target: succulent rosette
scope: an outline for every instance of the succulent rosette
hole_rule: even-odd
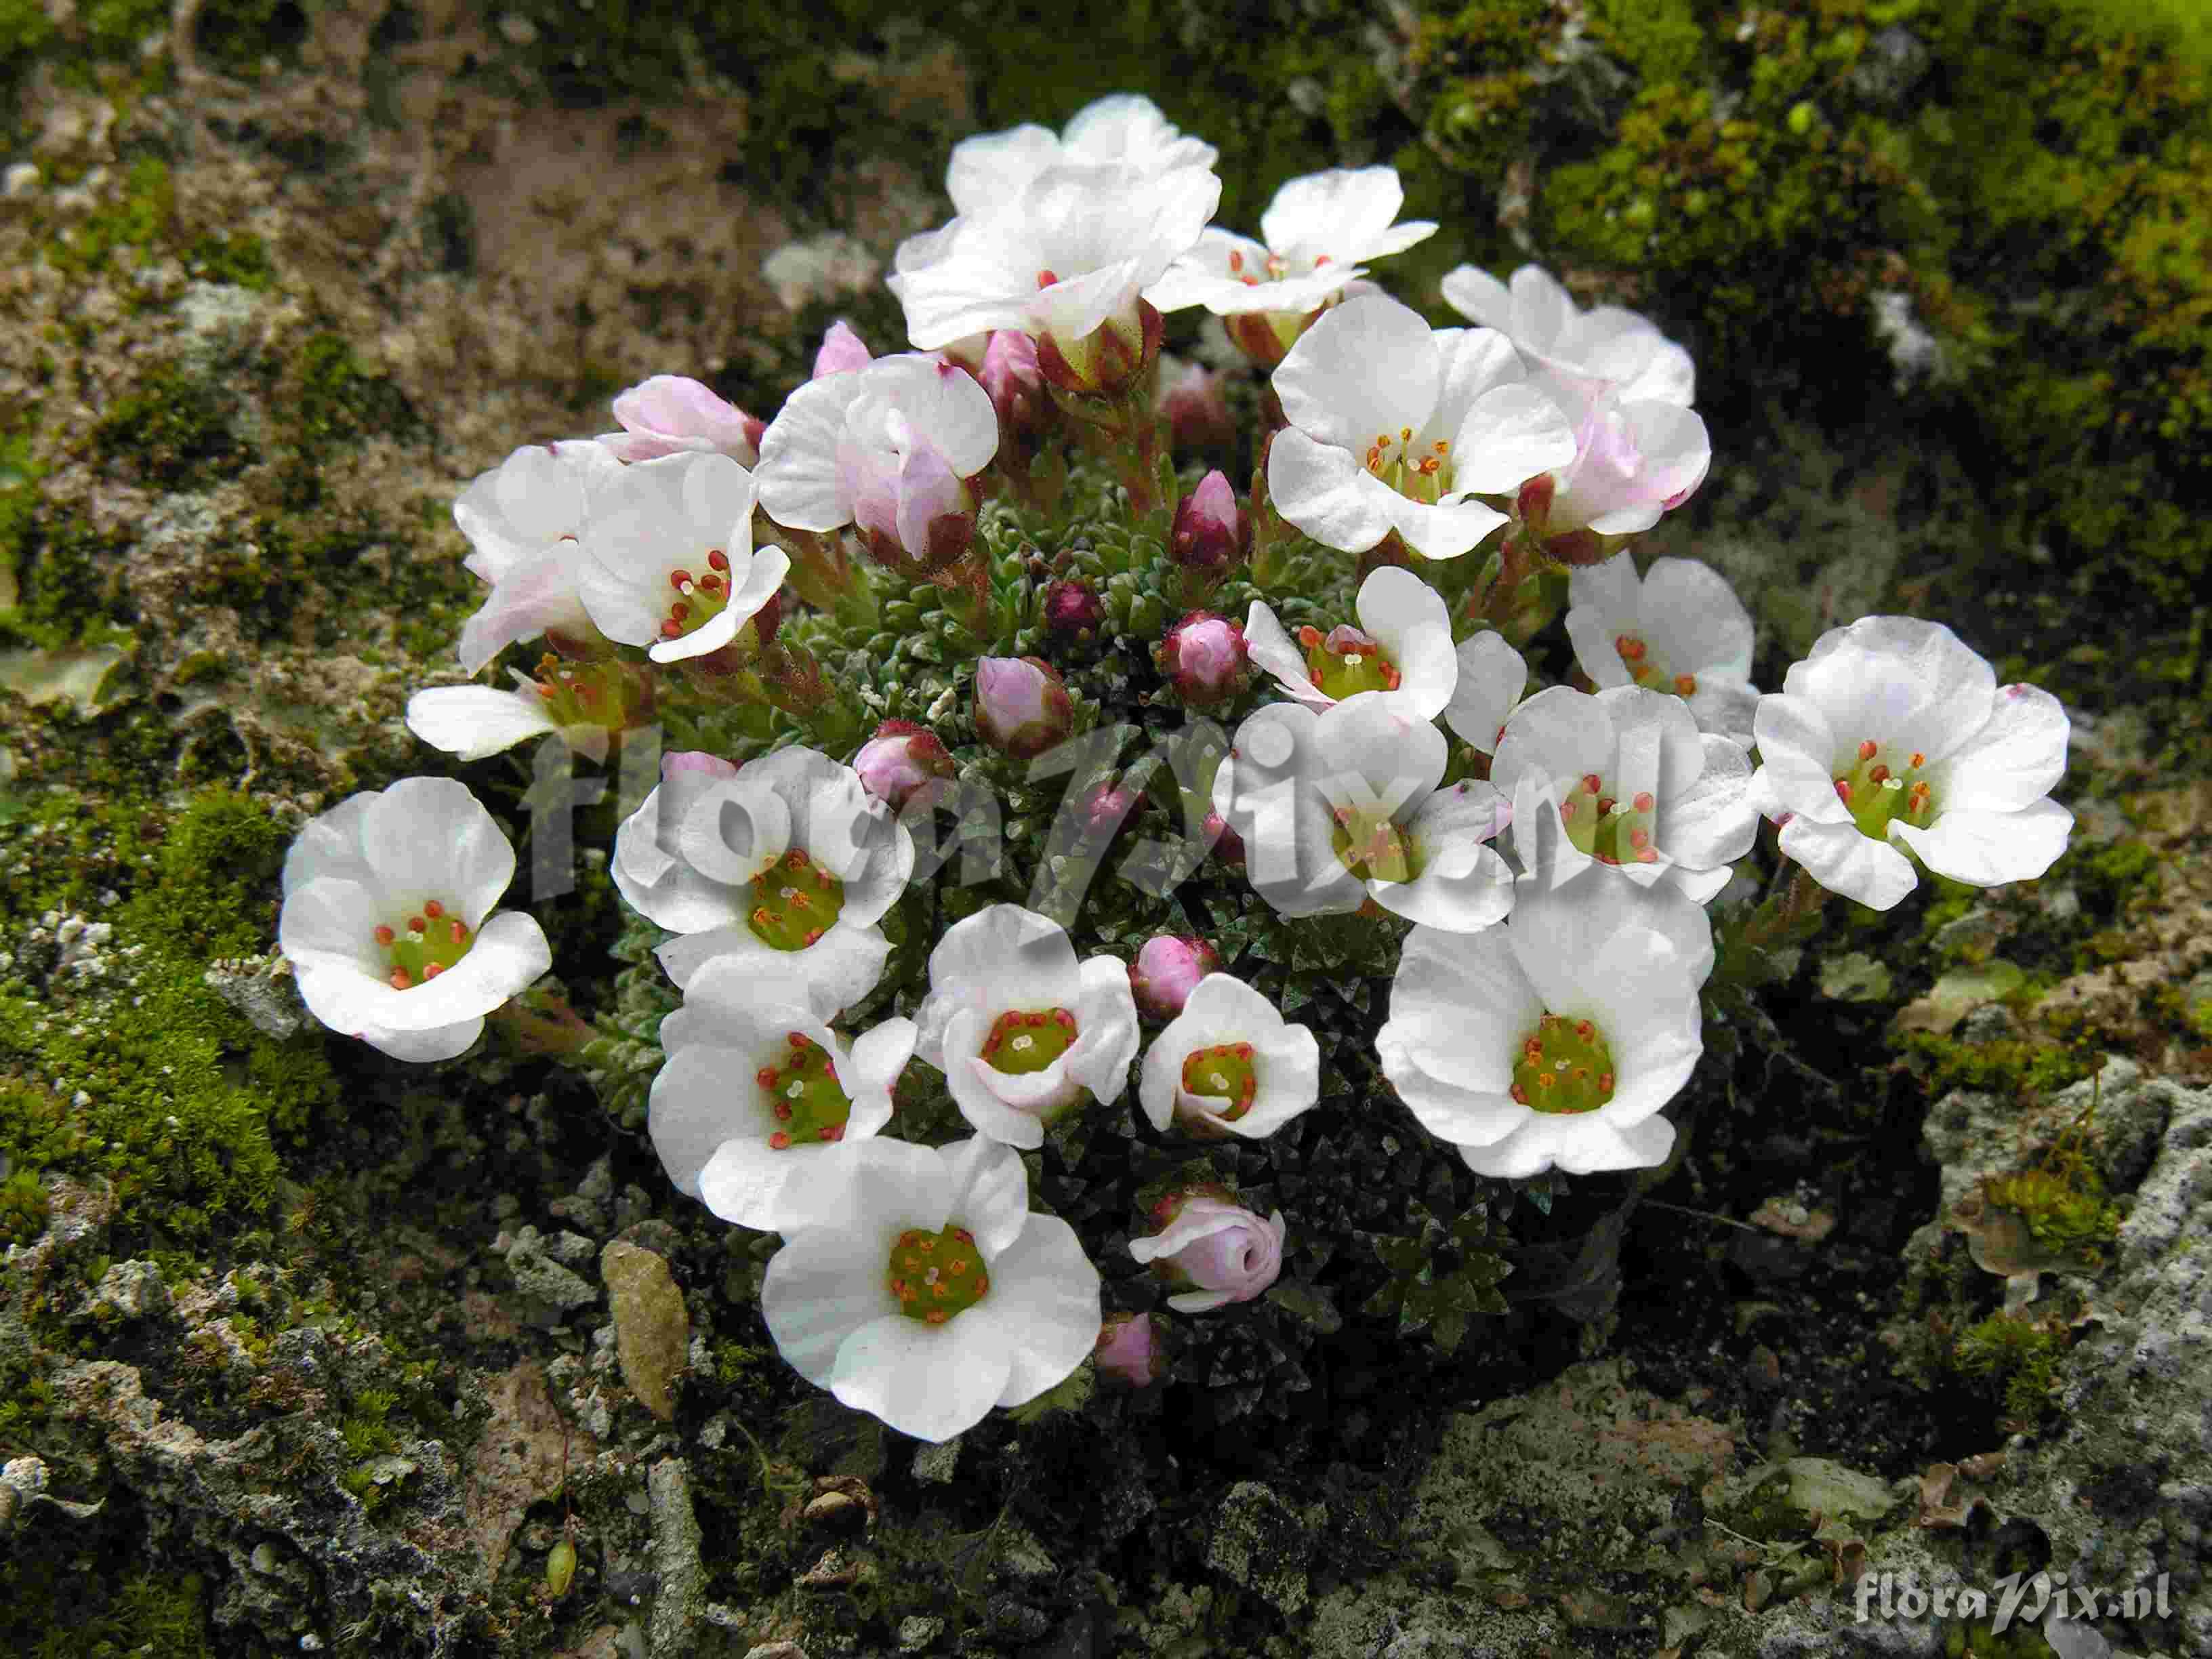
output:
[[[929,958],[929,991],[918,1012],[920,1056],[943,1072],[955,1103],[980,1134],[1027,1150],[1042,1146],[1044,1123],[1078,1106],[1086,1091],[1103,1103],[1120,1099],[1141,1040],[1126,964],[1103,955],[1079,963],[1072,940],[1056,921],[1015,905],[1002,903],[979,911],[947,928]]]
[[[1504,915],[1512,903],[1511,873],[1489,842],[1509,821],[1505,799],[1490,782],[1468,779],[1442,789],[1448,745],[1432,722],[1407,717],[1376,694],[1363,693],[1320,713],[1298,702],[1268,705],[1245,719],[1214,781],[1212,805],[1244,845],[1247,875],[1279,915],[1300,917],[1353,911],[1369,900],[1412,921],[1464,930],[1487,927]]]
[[[1262,1139],[1318,1103],[1321,1062],[1317,1041],[1309,1029],[1287,1021],[1274,1004],[1249,985],[1227,974],[1208,974],[1189,994],[1179,1014],[1153,1039],[1140,1068],[1139,1097],[1147,1118],[1157,1131],[1179,1121],[1194,1134]]]
[[[738,767],[711,756],[690,751],[664,757],[662,781],[618,830],[610,871],[625,902],[648,920],[680,935],[659,947],[658,960],[680,988],[716,956],[734,956],[770,982],[805,994],[821,1018],[829,1019],[875,987],[890,949],[878,922],[903,890],[914,866],[913,840],[886,805],[869,793],[855,771],[813,750],[794,744]]]
[[[1441,595],[1412,570],[1386,565],[1369,574],[1354,600],[1357,625],[1340,624],[1325,633],[1316,627],[1303,628],[1295,643],[1265,601],[1253,601],[1243,630],[1252,659],[1273,676],[1279,688],[1300,702],[1322,709],[1363,692],[1379,693],[1395,708],[1419,720],[1431,720],[1443,712],[1452,699],[1460,673],[1449,614]]]
[[[465,786],[453,780],[417,777],[355,795],[311,821],[294,841],[284,862],[278,941],[308,1009],[321,1023],[401,1060],[428,1061],[456,1057],[477,1041],[486,1017],[550,969],[550,948],[539,924],[525,912],[494,910],[514,874],[514,848],[495,821]]]
[[[1570,607],[1565,623],[1580,668],[1600,690],[1632,684],[1674,693],[1686,701],[1700,729],[1751,744],[1753,716],[1759,694],[1749,681],[1755,634],[1749,613],[1723,577],[1699,561],[1666,557],[1656,560],[1640,578],[1631,556],[1621,554],[1569,574]]]
[[[787,1232],[820,1219],[824,1199],[836,1186],[821,1165],[832,1151],[880,1133],[892,1116],[891,1091],[913,1052],[916,1029],[910,1019],[887,1019],[847,1042],[807,1007],[789,1000],[785,988],[735,956],[710,960],[690,979],[682,1006],[662,1022],[659,1039],[668,1058],[651,1085],[648,1131],[671,1181],[725,1220],[757,1230]]]
[[[1911,617],[1870,617],[1821,635],[1808,658],[1788,669],[1782,692],[1760,698],[1754,721],[1760,764],[1753,787],[1765,811],[1781,823],[1780,848],[1824,887],[1879,910],[1891,908],[1917,884],[1910,854],[1937,873],[1980,887],[2040,877],[2065,849],[2073,815],[2047,797],[2064,774],[2070,725],[2065,710],[2051,695],[2029,684],[1996,685],[1993,668],[1942,623]]]
[[[920,1440],[943,1441],[976,1424],[995,1407],[1018,1407],[1066,1378],[1093,1350],[1103,1327],[1100,1277],[1066,1221],[1028,1211],[1027,1175],[1012,1147],[979,1137],[932,1149],[881,1138],[854,1144],[836,1162],[836,1187],[819,1201],[818,1219],[788,1239],[769,1263],[759,1298],[763,1316],[783,1359],[841,1401]]]
[[[1573,463],[1579,451],[1574,425],[1553,400],[1534,384],[1506,337],[1489,330],[1432,330],[1419,313],[1376,294],[1345,301],[1307,330],[1273,374],[1273,385],[1289,424],[1269,446],[1267,477],[1273,505],[1290,523],[1329,547],[1363,552],[1395,532],[1415,554],[1437,560],[1461,556],[1507,522],[1507,515],[1478,497],[1517,492],[1524,482]]]
[[[1417,927],[1406,941],[1377,1045],[1384,1074],[1425,1130],[1457,1146],[1470,1168],[1487,1176],[1524,1178],[1553,1167],[1572,1173],[1651,1167],[1665,1162],[1674,1139],[1674,1126],[1657,1115],[1686,1083],[1703,1048],[1699,991],[1714,963],[1710,926],[1698,904],[1666,888],[1643,890],[1605,870],[1589,869],[1561,884],[1528,882],[1504,926],[1467,935]]]

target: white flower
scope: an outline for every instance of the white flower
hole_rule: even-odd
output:
[[[1377,1048],[1385,1075],[1425,1130],[1457,1146],[1470,1168],[1489,1176],[1524,1178],[1555,1165],[1571,1173],[1650,1167],[1663,1163],[1674,1142],[1674,1127],[1656,1115],[1688,1080],[1703,1046],[1698,991],[1713,963],[1709,925],[1698,906],[1665,888],[1646,890],[1594,869],[1556,889],[1530,884],[1504,926],[1467,936],[1418,927],[1406,941]]]
[[[1400,252],[1433,234],[1433,222],[1394,222],[1403,203],[1403,189],[1395,167],[1377,166],[1358,169],[1334,169],[1291,179],[1278,191],[1261,220],[1261,241],[1212,228],[1145,295],[1163,313],[1200,304],[1217,316],[1270,312],[1302,316],[1323,306],[1346,284],[1367,274],[1362,262]]]
[[[946,174],[946,188],[957,215],[974,215],[1016,195],[1047,168],[1066,165],[1121,164],[1142,172],[1164,173],[1187,167],[1210,168],[1218,156],[1214,147],[1174,127],[1150,100],[1138,94],[1117,94],[1098,99],[1078,112],[1058,136],[1034,123],[965,139],[954,147]]]
[[[1596,565],[1571,571],[1566,628],[1582,671],[1601,689],[1635,684],[1685,697],[1701,731],[1727,736],[1748,747],[1759,692],[1748,683],[1755,638],[1751,616],[1724,579],[1700,561],[1667,557],[1655,560],[1640,580],[1632,558],[1622,552]]]
[[[547,633],[590,636],[591,623],[577,590],[583,558],[578,543],[590,488],[618,472],[621,464],[612,452],[593,440],[570,440],[518,448],[499,466],[477,476],[454,502],[454,520],[473,546],[465,566],[492,588],[483,605],[464,626],[458,651],[465,672],[477,673],[505,646]]]
[[[1444,721],[1461,739],[1483,754],[1492,754],[1512,712],[1521,702],[1528,676],[1525,659],[1498,634],[1487,629],[1471,635],[1456,647],[1457,673],[1452,696],[1443,712]]]
[[[1441,595],[1411,570],[1387,565],[1372,572],[1361,585],[1356,601],[1357,628],[1341,625],[1323,635],[1318,629],[1304,628],[1295,645],[1269,606],[1255,599],[1249,609],[1243,633],[1251,659],[1271,673],[1280,688],[1299,702],[1322,709],[1360,692],[1376,692],[1398,711],[1424,720],[1434,719],[1450,702],[1459,674],[1449,613]]]
[[[781,547],[752,548],[751,520],[756,495],[753,476],[724,453],[684,452],[630,465],[594,484],[581,537],[585,556],[579,578],[581,598],[592,620],[606,637],[623,644],[647,647],[655,662],[672,662],[706,654],[733,641],[739,629],[778,591],[790,564]]]
[[[307,1007],[324,1024],[402,1060],[435,1060],[461,1054],[480,1035],[483,1018],[550,969],[550,953],[539,924],[525,912],[492,912],[514,873],[514,849],[496,823],[465,786],[453,780],[417,777],[355,795],[306,824],[286,854],[279,940]]]
[[[932,1149],[882,1138],[857,1143],[836,1160],[842,1179],[817,1222],[790,1237],[770,1262],[761,1292],[761,1310],[781,1355],[811,1382],[902,1433],[940,1442],[978,1423],[994,1407],[1018,1407],[1066,1379],[1091,1352],[1103,1325],[1100,1277],[1066,1222],[1028,1212],[1027,1174],[1012,1148],[979,1137]]]
[[[855,1145],[883,1131],[893,1114],[891,1091],[913,1051],[915,1029],[910,1019],[890,1018],[846,1043],[810,1010],[790,1002],[785,988],[738,958],[726,957],[708,962],[690,981],[682,1006],[662,1021],[658,1038],[667,1056],[651,1088],[648,1123],[653,1141],[672,1182],[726,1221],[763,1231],[790,1232],[819,1219],[823,1201],[837,1186],[824,1163],[837,1147]]]
[[[1138,295],[1195,241],[1217,205],[1221,183],[1206,167],[1186,166],[1162,173],[1125,163],[1050,166],[1026,180],[1022,187],[901,246],[890,285],[904,305],[911,343],[925,351],[989,331],[1006,328],[1053,340],[1072,363],[1087,360],[1083,343],[1109,321],[1124,329],[1138,329]]]
[[[1574,459],[1576,436],[1565,414],[1533,385],[1505,337],[1489,330],[1431,330],[1418,313],[1384,295],[1353,298],[1330,310],[1300,337],[1272,379],[1290,426],[1277,434],[1269,449],[1267,480],[1273,503],[1289,522],[1325,544],[1346,551],[1364,551],[1396,531],[1414,551],[1431,558],[1459,557],[1506,521],[1506,515],[1474,497],[1516,491],[1523,482]]]
[[[1689,352],[1668,339],[1649,319],[1618,307],[1600,307],[1583,312],[1555,279],[1536,265],[1524,265],[1513,273],[1510,286],[1474,266],[1462,265],[1442,279],[1444,300],[1470,321],[1506,334],[1529,364],[1533,377],[1559,395],[1563,405],[1579,414],[1610,390],[1627,402],[1656,401],[1686,407],[1694,402],[1695,371]]]
[[[654,375],[616,396],[612,410],[623,431],[602,435],[599,441],[623,461],[635,462],[689,451],[723,453],[749,468],[756,460],[763,422],[719,397],[702,383],[684,376]]]
[[[1578,416],[1573,461],[1553,471],[1519,498],[1522,510],[1544,538],[1629,536],[1648,529],[1695,491],[1708,472],[1711,457],[1711,440],[1701,417],[1685,407],[1659,401],[1626,402],[1608,392]]]
[[[1729,738],[1699,732],[1684,701],[1668,693],[1626,685],[1590,696],[1564,686],[1540,691],[1513,713],[1496,747],[1491,781],[1512,801],[1517,842],[1534,811],[1557,812],[1565,845],[1552,837],[1560,867],[1547,878],[1568,873],[1591,860],[1615,867],[1642,885],[1664,880],[1700,904],[1727,885],[1730,863],[1751,850],[1759,816],[1749,793],[1752,769],[1744,750]]]
[[[1782,692],[1760,698],[1754,723],[1760,763],[1753,793],[1782,825],[1779,848],[1824,887],[1879,910],[1892,908],[1917,884],[1907,848],[1934,872],[1980,887],[2040,877],[2065,849],[2073,815],[2046,798],[2064,773],[2070,724],[2061,703],[2029,684],[1996,685],[1992,668],[1942,624],[1904,617],[1869,617],[1821,635],[1808,658],[1790,667]]]
[[[1279,1277],[1286,1225],[1279,1210],[1265,1218],[1235,1203],[1231,1196],[1200,1191],[1170,1195],[1154,1212],[1164,1224],[1158,1234],[1132,1237],[1128,1249],[1137,1262],[1152,1265],[1173,1283],[1191,1286],[1169,1297],[1168,1305],[1178,1312],[1198,1313],[1255,1298]]]
[[[614,660],[572,664],[548,655],[539,665],[540,680],[511,669],[514,690],[476,685],[431,687],[411,694],[404,714],[409,729],[422,741],[466,761],[481,759],[539,735],[557,734],[569,748],[595,761],[605,759],[611,733],[627,730],[638,692],[629,667]]]
[[[665,757],[661,783],[618,830],[610,870],[623,899],[648,920],[682,935],[659,946],[657,958],[679,987],[687,987],[702,963],[727,954],[797,1000],[802,989],[820,1018],[830,1019],[875,988],[890,947],[878,922],[902,893],[915,861],[912,838],[884,804],[867,793],[853,769],[805,746],[790,746],[738,767],[696,751]]]
[[[987,468],[996,451],[1000,428],[990,397],[968,372],[927,356],[903,354],[874,360],[860,368],[820,376],[795,389],[763,436],[757,479],[761,505],[774,521],[792,528],[825,532],[855,523],[862,532],[887,538],[916,558],[928,556],[937,520],[972,515],[976,501],[966,481]],[[957,538],[963,550],[969,538],[964,528]]]
[[[1027,1150],[1042,1146],[1044,1122],[1074,1106],[1085,1089],[1103,1103],[1120,1098],[1141,1040],[1126,964],[1103,954],[1079,965],[1072,941],[1056,921],[1010,903],[1000,903],[963,919],[947,930],[929,957],[930,991],[917,1013],[920,1056],[945,1073],[949,1090],[964,1117],[981,1135]]]
[[[1433,724],[1395,712],[1379,695],[1365,692],[1321,713],[1296,702],[1268,705],[1245,719],[1214,781],[1213,807],[1243,840],[1249,878],[1278,914],[1295,917],[1352,911],[1369,900],[1410,920],[1455,929],[1486,927],[1505,915],[1512,902],[1510,872],[1486,842],[1506,823],[1503,797],[1487,782],[1467,780],[1439,791],[1448,746]]]
[[[1157,1131],[1179,1117],[1196,1133],[1263,1139],[1318,1103],[1319,1046],[1310,1029],[1287,1022],[1274,1004],[1248,984],[1226,974],[1213,973],[1200,980],[1180,1012],[1152,1042],[1140,1068],[1139,1097],[1147,1117]]]

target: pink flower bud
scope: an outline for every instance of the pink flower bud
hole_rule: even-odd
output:
[[[1194,448],[1226,446],[1236,437],[1234,423],[1223,386],[1223,376],[1201,363],[1183,364],[1172,378],[1164,371],[1155,410],[1169,422],[1171,441],[1176,447]]]
[[[1043,383],[1034,339],[1019,331],[1002,330],[992,333],[976,377],[996,409],[1003,436],[1032,434],[1041,423],[1043,412]]]
[[[1279,1276],[1286,1229],[1279,1213],[1266,1218],[1226,1198],[1202,1193],[1174,1195],[1155,1208],[1155,1216],[1165,1213],[1165,1220],[1157,1235],[1131,1240],[1131,1254],[1139,1261],[1149,1262],[1181,1291],[1169,1304],[1182,1311],[1199,1312],[1253,1298],[1265,1291]]]
[[[834,322],[826,331],[814,362],[811,378],[818,380],[830,374],[864,369],[873,359],[867,348],[848,323],[841,319]]]
[[[866,791],[896,808],[902,807],[915,790],[933,780],[951,780],[956,774],[954,761],[941,740],[927,727],[909,720],[885,720],[854,757],[854,767]]]
[[[1097,1372],[1138,1388],[1149,1386],[1164,1376],[1169,1366],[1164,1339],[1164,1322],[1152,1314],[1107,1313],[1093,1352]]]
[[[1033,759],[1066,738],[1073,729],[1073,707],[1060,675],[1052,666],[1036,657],[1004,658],[981,657],[977,663],[972,715],[978,735],[989,745],[1016,759]]]
[[[1218,811],[1209,811],[1204,821],[1203,832],[1208,840],[1212,855],[1226,868],[1241,870],[1246,863],[1246,850],[1241,836]]]
[[[1110,782],[1098,784],[1090,790],[1082,803],[1082,820],[1085,839],[1097,848],[1107,844],[1140,806],[1142,797],[1136,789]]]
[[[1212,612],[1193,611],[1174,624],[1156,652],[1156,660],[1182,700],[1194,707],[1209,707],[1239,694],[1249,682],[1249,649],[1241,627]]]
[[[726,453],[749,467],[756,464],[764,422],[732,406],[697,380],[674,375],[655,375],[616,396],[612,412],[625,431],[601,440],[622,459],[634,462],[688,451],[709,451]]]
[[[1224,475],[1218,469],[1208,473],[1194,491],[1178,505],[1170,539],[1170,556],[1184,568],[1221,572],[1246,557],[1251,542],[1251,525],[1249,517],[1239,510],[1235,493]]]
[[[1160,933],[1145,941],[1128,972],[1133,995],[1140,1013],[1164,1022],[1179,1016],[1190,993],[1206,975],[1219,970],[1223,964],[1218,951],[1206,940],[1191,937]]]
[[[735,764],[706,751],[672,751],[663,756],[661,765],[662,777],[665,780],[684,773],[694,773],[720,779],[732,779],[737,775],[738,769]]]
[[[1078,577],[1056,580],[1047,586],[1043,600],[1043,617],[1046,627],[1055,637],[1067,641],[1082,641],[1096,634],[1105,623],[1106,611],[1101,597],[1086,580]]]

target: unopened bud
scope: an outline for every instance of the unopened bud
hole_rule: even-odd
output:
[[[1156,400],[1156,411],[1168,422],[1172,444],[1183,449],[1226,446],[1235,440],[1235,426],[1224,389],[1223,375],[1200,362],[1182,364],[1165,356],[1161,359],[1160,389]]]
[[[973,719],[979,737],[989,745],[1016,759],[1030,760],[1065,740],[1073,730],[1073,711],[1071,699],[1057,671],[1039,658],[982,658],[978,660],[974,690]]]
[[[1249,649],[1241,626],[1210,611],[1191,611],[1172,627],[1156,651],[1156,660],[1179,696],[1188,705],[1202,708],[1215,705],[1239,694],[1249,682]]]
[[[1002,440],[1032,434],[1042,422],[1043,382],[1035,340],[1019,331],[1002,330],[992,333],[976,378],[991,398],[999,419]]]
[[[854,767],[867,792],[896,809],[903,806],[911,793],[933,780],[951,780],[957,771],[950,751],[930,728],[908,720],[891,720],[884,721],[854,758]]]
[[[1239,509],[1235,492],[1221,471],[1211,471],[1187,498],[1178,504],[1170,538],[1170,551],[1176,562],[1186,568],[1223,573],[1248,556],[1251,540],[1251,520]]]
[[[1218,951],[1206,940],[1193,937],[1160,933],[1146,941],[1129,970],[1131,990],[1139,1012],[1162,1022],[1179,1016],[1190,993],[1206,975],[1220,970],[1222,963]]]
[[[1037,363],[1042,377],[1064,391],[1087,396],[1113,398],[1126,395],[1156,360],[1164,331],[1162,314],[1147,302],[1139,300],[1134,313],[1110,318],[1090,333],[1073,341],[1062,341],[1048,333],[1036,340]]]
[[[832,323],[824,336],[814,362],[811,378],[818,380],[829,375],[865,368],[873,360],[867,348],[848,323],[841,319]]]
[[[1098,1373],[1139,1389],[1159,1381],[1167,1372],[1168,1361],[1164,1338],[1164,1322],[1152,1314],[1115,1313],[1106,1315],[1093,1354]]]
[[[1058,639],[1079,641],[1097,634],[1107,620],[1103,600],[1086,579],[1077,577],[1055,580],[1046,587],[1043,600],[1043,621],[1048,631]]]

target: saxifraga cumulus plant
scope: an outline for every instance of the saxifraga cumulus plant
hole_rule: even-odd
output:
[[[1310,1386],[1304,1355],[1364,1307],[1461,1347],[1498,1310],[1511,1229],[1559,1186],[1684,1155],[1680,1096],[1704,1048],[1699,993],[1719,962],[1741,985],[1816,927],[1826,893],[1887,908],[1928,869],[1979,884],[2037,877],[2063,851],[2066,714],[1934,623],[1869,617],[1829,635],[1765,697],[1751,686],[1752,618],[1716,573],[1691,559],[1637,566],[1634,541],[1698,487],[1712,459],[1688,356],[1655,320],[1578,301],[1543,271],[1452,273],[1445,326],[1384,291],[1389,257],[1424,238],[1387,167],[1288,180],[1253,237],[1215,225],[1214,149],[1127,95],[954,149],[950,222],[899,246],[891,278],[909,337],[868,342],[840,322],[780,413],[757,416],[661,365],[614,401],[618,432],[523,447],[470,484],[454,510],[487,593],[449,674],[409,705],[418,737],[466,760],[532,742],[541,779],[583,757],[657,786],[608,848],[629,923],[605,945],[623,966],[591,1027],[532,979],[549,964],[526,916],[489,914],[513,862],[489,816],[453,781],[407,779],[318,818],[288,866],[283,944],[319,1018],[404,1060],[458,1055],[485,1018],[590,1076],[622,1128],[650,1132],[683,1202],[783,1230],[764,1296],[768,1333],[801,1375],[911,1435],[939,1439],[1054,1389],[1135,1328],[1161,1340],[1127,1378],[1176,1377],[1227,1419]],[[1162,392],[1161,342],[1219,316],[1203,377],[1261,382],[1192,421],[1189,369]],[[1176,463],[1176,435],[1197,432],[1218,456],[1230,408],[1259,410],[1237,477]],[[1751,866],[1761,815],[1781,827],[1768,899],[1716,910]],[[1577,659],[1595,696],[1530,668]],[[513,651],[514,690],[467,684]]]

